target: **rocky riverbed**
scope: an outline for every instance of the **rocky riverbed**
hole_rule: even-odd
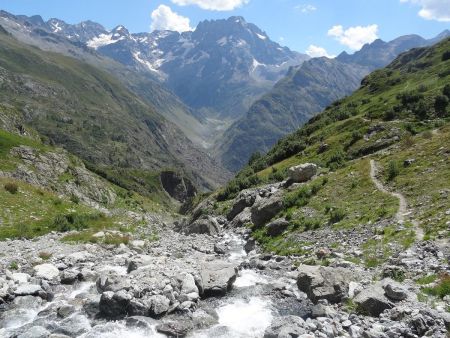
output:
[[[450,320],[446,307],[449,300],[434,304],[419,302],[417,298],[418,286],[407,278],[402,284],[390,279],[389,269],[409,269],[424,272],[448,271],[448,262],[442,250],[431,242],[420,242],[411,249],[394,257],[390,265],[369,271],[344,259],[341,255],[330,255],[329,267],[300,265],[297,258],[276,256],[262,253],[251,238],[247,228],[233,228],[225,218],[211,215],[189,222],[172,224],[158,223],[159,239],[149,240],[144,227],[128,245],[67,244],[60,241],[62,235],[54,233],[32,240],[12,240],[0,243],[0,303],[0,337],[45,337],[59,338],[68,337],[253,337],[445,337]],[[379,271],[385,271],[385,278],[377,279]],[[267,193],[266,203],[272,196]]]

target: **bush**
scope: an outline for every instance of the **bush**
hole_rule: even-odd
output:
[[[5,190],[12,194],[16,194],[18,191],[18,186],[17,184],[12,182],[9,182],[5,184],[4,187]]]
[[[446,84],[443,89],[443,95],[444,95],[448,98],[450,99],[450,84]]]
[[[388,181],[392,181],[396,177],[399,175],[400,171],[400,167],[396,161],[390,161],[388,165],[387,175]]]
[[[337,208],[335,209],[330,210],[330,218],[329,220],[331,224],[334,224],[339,222],[343,220],[346,216],[346,212],[342,209]]]
[[[446,61],[450,59],[450,50],[449,52],[448,50],[444,52],[442,56],[442,61]]]
[[[438,95],[435,99],[434,103],[434,107],[437,115],[440,116],[446,116],[447,114],[447,108],[449,104],[449,100],[447,96],[443,95]]]
[[[449,295],[450,295],[450,275],[446,274],[445,274],[441,276],[439,281],[436,286],[428,288],[424,288],[423,291],[428,294],[431,295],[441,298],[443,298]]]
[[[327,165],[330,169],[334,170],[342,166],[346,159],[345,153],[344,153],[342,149],[336,149],[335,151],[331,153],[328,160]]]
[[[88,228],[91,221],[97,220],[104,216],[100,214],[79,214],[71,213],[73,214],[61,215],[57,215],[54,219],[51,225],[51,228],[57,231],[62,232],[67,232],[73,230],[79,231]]]

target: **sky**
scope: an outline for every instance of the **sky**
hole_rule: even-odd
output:
[[[181,31],[193,30],[200,21],[223,18],[238,15],[255,24],[268,34],[271,39],[294,50],[316,56],[334,56],[342,51],[353,52],[360,49],[364,43],[369,43],[378,38],[388,41],[402,35],[411,34],[418,34],[426,38],[434,37],[445,29],[450,29],[450,0],[127,0],[9,0],[0,0],[0,8],[15,14],[34,15],[39,13],[45,20],[55,17],[72,24],[87,20],[95,21],[110,29],[122,24],[132,32],[148,32],[155,29],[165,29]]]

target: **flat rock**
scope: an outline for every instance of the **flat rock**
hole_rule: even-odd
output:
[[[202,282],[203,296],[207,297],[214,296],[221,296],[225,295],[227,291],[231,289],[233,284],[236,279],[238,271],[237,267],[229,263],[225,262],[218,261],[204,264],[200,272],[201,280]]]
[[[292,167],[288,169],[288,175],[291,180],[296,183],[301,183],[309,181],[317,172],[318,166],[312,163],[306,163],[296,166]]]
[[[34,268],[35,273],[35,277],[44,279],[49,280],[55,279],[60,276],[59,275],[59,271],[58,269],[55,265],[47,263],[46,264],[36,265]]]

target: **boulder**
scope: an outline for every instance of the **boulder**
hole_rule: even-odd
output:
[[[227,251],[227,245],[224,243],[215,243],[214,246],[214,252],[217,254],[222,255],[226,253]]]
[[[71,337],[77,337],[91,330],[91,326],[89,320],[85,316],[77,314],[69,317],[63,320],[60,324],[59,328],[54,333],[61,333],[67,335]]]
[[[293,316],[285,316],[283,317],[279,317],[274,319],[271,324],[266,330],[264,334],[264,338],[277,338],[298,337],[301,335],[306,333],[308,331],[304,328],[305,322],[301,317]]]
[[[18,335],[17,338],[45,338],[49,337],[50,333],[47,329],[41,326],[35,326],[28,328],[27,331]]]
[[[220,232],[220,226],[214,217],[210,216],[204,216],[184,227],[183,228],[182,232],[188,235],[191,234],[206,234],[212,236],[217,236]]]
[[[30,279],[30,275],[29,275],[25,273],[14,273],[11,275],[11,279],[16,283],[19,284],[23,284],[27,283]]]
[[[253,189],[249,190],[245,190],[239,193],[239,194],[234,200],[234,202],[231,208],[231,209],[227,215],[227,219],[230,221],[232,220],[239,214],[247,207],[249,207],[253,205],[256,199],[257,193],[257,191]]]
[[[55,265],[46,263],[47,264],[36,265],[34,268],[35,273],[35,277],[44,279],[49,280],[55,279],[60,276],[59,275],[59,271],[57,267]]]
[[[67,305],[63,305],[57,308],[57,313],[58,317],[62,318],[66,318],[68,317],[76,311],[75,307],[73,305],[65,304]]]
[[[292,167],[288,169],[288,175],[290,179],[291,180],[295,183],[301,183],[309,181],[317,172],[318,166],[312,163],[306,163],[296,166]]]
[[[157,332],[164,334],[170,337],[185,337],[188,333],[189,331],[193,329],[192,325],[188,322],[182,321],[184,322],[178,321],[176,322],[169,322],[161,324],[157,326],[156,327]]]
[[[225,295],[227,291],[231,289],[233,284],[237,277],[238,270],[237,267],[229,263],[217,261],[209,263],[203,265],[201,269],[200,274],[202,285],[203,296],[207,297],[214,296],[221,296]]]
[[[241,227],[247,224],[252,223],[252,215],[251,208],[249,207],[247,207],[240,213],[230,222],[230,226],[236,228]]]
[[[311,266],[303,265],[298,268],[299,272],[297,279],[297,285],[300,290],[306,293],[309,299],[311,299],[316,304],[319,300],[324,299],[331,303],[338,303],[348,296],[349,284],[351,279],[355,278],[353,271],[343,268],[336,268],[317,266]]]
[[[166,297],[162,295],[155,295],[151,297],[150,298],[151,302],[151,306],[149,310],[149,312],[150,316],[154,318],[158,318],[163,315],[169,310],[170,306],[170,300]]]
[[[382,281],[385,294],[388,298],[394,301],[400,301],[408,298],[408,291],[400,284],[392,280],[387,279],[389,280],[386,280]]]
[[[108,318],[118,318],[123,317],[128,314],[128,307],[132,298],[132,297],[123,290],[116,293],[109,291],[103,292],[100,299],[99,308],[101,315],[102,315]]]
[[[261,227],[273,218],[278,212],[282,210],[283,204],[283,200],[282,196],[278,194],[274,194],[268,198],[264,198],[260,199],[255,203],[251,209],[251,219],[253,224],[257,227]]]
[[[14,294],[17,296],[26,296],[30,295],[31,296],[35,296],[39,295],[40,292],[44,292],[43,291],[40,285],[30,284],[21,284],[14,290]]]
[[[269,236],[274,237],[278,236],[284,232],[289,226],[290,223],[284,219],[278,219],[274,221],[273,221],[266,225],[266,232]]]
[[[179,277],[179,278],[181,285],[181,294],[186,294],[197,293],[198,295],[199,291],[197,285],[196,285],[194,277],[190,274],[185,274]]]
[[[81,272],[75,269],[65,269],[61,274],[61,283],[64,284],[73,284],[77,281],[78,281],[82,279],[82,275]]]
[[[245,243],[244,248],[244,249],[247,254],[252,251],[255,250],[256,246],[256,240],[255,240],[251,238]]]
[[[386,296],[381,283],[379,282],[377,283],[365,288],[354,298],[354,302],[361,313],[376,317],[378,317],[384,310],[392,308],[394,306],[391,302]]]

